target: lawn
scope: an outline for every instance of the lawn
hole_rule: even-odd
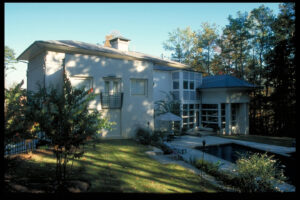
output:
[[[295,139],[294,138],[282,137],[272,137],[268,136],[250,135],[217,135],[217,136],[230,139],[234,139],[248,141],[261,143],[273,145],[283,146],[288,147],[292,147],[293,145],[293,141],[295,141]]]
[[[80,180],[89,183],[89,187],[88,192],[112,192],[165,193],[180,193],[203,192],[221,192],[221,190],[204,181],[201,177],[186,169],[179,165],[173,164],[162,164],[143,153],[150,148],[137,143],[132,140],[98,140],[95,146],[88,144],[85,148],[85,154],[80,160],[74,161],[73,172],[71,179],[76,180]],[[32,192],[53,192],[45,186],[45,183],[51,182],[53,183],[55,175],[55,160],[54,156],[50,151],[44,150],[39,150],[31,155],[24,154],[10,164],[9,172],[5,177],[7,185],[6,190],[11,191],[16,191],[23,187],[23,191]]]

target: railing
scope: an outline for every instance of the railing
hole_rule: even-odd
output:
[[[101,103],[102,108],[107,109],[118,109],[122,108],[123,97],[123,93],[100,93],[100,97]]]
[[[12,155],[22,153],[27,153],[36,149],[36,145],[38,141],[38,139],[34,139],[30,140],[24,140],[20,142],[14,144],[10,144],[6,145],[5,150],[4,156],[5,155]]]
[[[5,146],[4,156],[5,155],[11,155],[23,153],[27,153],[33,151],[37,148],[37,144],[38,144],[40,140],[49,141],[51,140],[47,139],[44,133],[40,132],[37,136],[37,139],[30,139],[21,141],[16,143],[12,143]]]

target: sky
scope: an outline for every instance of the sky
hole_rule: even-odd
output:
[[[249,13],[252,9],[257,8],[261,5],[268,7],[273,10],[273,14],[277,15],[279,11],[278,3],[5,3],[4,14],[5,45],[13,49],[17,57],[36,40],[73,40],[96,44],[96,43],[103,44],[105,37],[113,31],[117,31],[123,36],[131,40],[129,46],[129,50],[135,51],[160,57],[161,55],[170,56],[171,52],[163,50],[163,42],[168,40],[168,33],[173,31],[177,28],[185,28],[189,26],[192,30],[199,30],[203,22],[215,23],[219,28],[219,33],[228,23],[228,15],[236,17],[238,11]],[[14,71],[8,71],[6,79],[6,87],[11,87],[14,83],[18,83],[22,80],[27,81],[26,78],[27,63],[19,63],[14,66],[18,69]],[[25,83],[22,88],[27,88]]]

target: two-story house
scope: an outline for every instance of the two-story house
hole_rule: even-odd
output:
[[[201,73],[193,71],[190,67],[180,63],[128,50],[130,40],[123,37],[117,37],[110,40],[111,47],[104,47],[99,45],[67,40],[36,41],[25,50],[17,59],[28,61],[27,78],[27,90],[36,91],[38,82],[45,87],[52,85],[58,88],[62,87],[64,70],[70,79],[73,86],[78,87],[84,85],[87,89],[92,88],[98,97],[90,105],[90,109],[100,109],[103,115],[116,123],[112,131],[103,131],[102,138],[134,138],[136,128],[145,127],[155,130],[154,115],[154,102],[165,97],[161,91],[168,92],[173,92],[174,96],[181,102],[181,117],[180,128],[191,129],[197,127],[221,127],[226,134],[237,133],[248,134],[249,130],[248,110],[249,104],[248,91],[255,86],[247,82],[228,75],[203,77]]]

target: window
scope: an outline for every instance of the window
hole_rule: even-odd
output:
[[[194,81],[190,81],[190,89],[193,90],[194,88]]]
[[[195,98],[195,92],[193,91],[188,92],[190,93],[190,100],[195,100],[196,96]]]
[[[189,78],[189,72],[185,71],[183,73],[183,79],[184,79],[188,80]]]
[[[218,126],[218,104],[202,104],[202,118],[201,116],[202,122],[202,126],[204,127],[208,127],[213,128]]]
[[[183,121],[183,129],[184,127],[189,128],[193,128],[196,123],[197,120],[194,119],[196,119],[195,110],[194,111],[195,105],[193,104],[183,104],[183,117],[182,115]]]
[[[188,89],[188,81],[183,81],[183,89]]]
[[[179,91],[173,91],[172,94],[173,94],[174,100],[179,100]]]
[[[190,80],[194,80],[194,72],[189,72],[189,78]]]
[[[131,79],[131,95],[142,95],[146,96],[147,94],[147,79]]]
[[[237,118],[236,117],[238,116],[236,116],[238,105],[239,104],[234,103],[232,104],[231,105],[231,115],[232,119],[231,117],[232,122],[231,120],[231,125],[234,126],[236,125]]]
[[[93,88],[93,78],[91,77],[74,76],[73,76],[71,78],[70,76],[70,81],[72,86],[79,89],[80,88],[85,88],[83,89],[88,90],[92,88]]]
[[[183,99],[185,100],[189,100],[189,91],[184,91],[183,94]]]
[[[179,89],[179,81],[173,81],[173,89]]]
[[[118,109],[122,107],[122,101],[123,95],[121,92],[121,79],[117,78],[112,78],[104,77],[104,91],[100,93],[100,95],[101,105],[103,109]]]
[[[172,79],[174,80],[178,80],[179,78],[179,72],[173,72],[172,75]]]

